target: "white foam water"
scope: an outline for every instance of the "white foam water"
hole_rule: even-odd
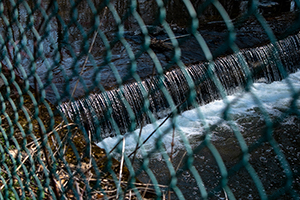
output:
[[[183,141],[188,140],[191,146],[199,145],[201,136],[204,132],[204,124],[208,125],[212,125],[218,122],[222,121],[223,112],[227,104],[231,104],[230,109],[228,110],[232,119],[237,119],[241,116],[246,116],[257,115],[256,108],[260,107],[255,99],[258,99],[263,109],[271,116],[276,116],[280,114],[278,110],[288,109],[291,103],[293,91],[300,93],[300,70],[298,72],[291,74],[285,79],[281,81],[276,81],[269,84],[263,83],[254,83],[251,88],[250,92],[241,91],[233,95],[226,97],[226,100],[218,100],[191,110],[185,111],[180,115],[173,119],[175,126],[174,148],[173,153],[182,148],[186,148]],[[164,151],[171,152],[172,135],[173,135],[172,119],[168,119],[150,139],[144,144],[142,150],[137,154],[140,156],[149,152],[156,148],[158,144],[157,141],[161,141],[160,151]],[[133,133],[126,133],[126,139],[125,152],[128,156],[135,148],[140,129],[136,129]],[[106,138],[101,142],[97,144],[101,147],[105,149],[109,152],[123,136],[118,137]],[[143,127],[140,141],[144,141],[164,119],[160,119],[154,124],[148,124]],[[224,122],[220,124],[224,128],[231,128]],[[300,100],[298,99],[296,104],[299,110],[300,108]],[[212,139],[217,139],[212,133]],[[118,153],[114,153],[115,157],[119,155]],[[225,135],[221,137],[227,137]]]

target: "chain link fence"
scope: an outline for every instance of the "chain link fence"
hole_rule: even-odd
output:
[[[0,0],[0,91],[1,106],[0,137],[0,199],[299,199],[300,178],[299,147],[300,114],[299,93],[300,35],[299,0],[274,1],[196,0],[130,0],[126,1],[92,0],[83,1],[63,0],[29,1]]]

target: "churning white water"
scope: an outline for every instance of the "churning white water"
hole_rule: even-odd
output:
[[[260,104],[269,116],[276,116],[280,114],[277,110],[284,110],[289,108],[293,92],[300,92],[300,70],[298,72],[291,74],[285,79],[281,81],[277,81],[267,84],[262,82],[253,84],[250,92],[241,91],[231,96],[227,96],[227,100],[218,100],[191,110],[185,111],[174,119],[175,127],[174,151],[185,148],[183,140],[188,140],[191,146],[199,145],[201,141],[201,136],[204,131],[204,124],[208,125],[212,125],[221,121],[221,127],[225,129],[230,129],[229,125],[225,122],[222,121],[223,112],[227,104],[226,101],[231,104],[229,112],[232,119],[238,119],[244,116],[251,118],[251,115],[257,115],[258,104]],[[168,119],[150,139],[146,143],[138,154],[138,156],[149,152],[158,146],[157,140],[163,141],[159,151],[166,151],[170,154],[173,131],[171,119]],[[140,130],[138,129],[133,133],[126,133],[126,138],[125,153],[128,155],[135,149],[137,140]],[[160,119],[154,124],[148,124],[143,127],[140,141],[144,141],[164,119]],[[107,138],[98,144],[101,148],[105,148],[109,152],[123,136],[118,137]],[[212,131],[211,136],[212,140],[217,140],[218,138]],[[296,104],[299,110],[300,108],[300,100],[298,99]],[[122,142],[119,146],[119,151],[122,146]],[[259,103],[255,100],[255,99],[259,99]],[[119,154],[115,153],[116,157]],[[239,124],[238,127],[242,128]],[[227,137],[225,135],[221,137]]]

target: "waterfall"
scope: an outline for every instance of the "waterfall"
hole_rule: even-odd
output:
[[[284,76],[282,70],[288,74],[296,71],[299,67],[300,59],[299,55],[300,39],[300,32],[297,35],[291,36],[279,41],[274,45],[270,44],[264,46],[242,50],[238,53],[219,58],[214,61],[213,69],[208,63],[203,63],[187,66],[184,74],[181,69],[176,69],[165,73],[164,76],[157,76],[146,79],[139,83],[126,84],[119,88],[98,94],[91,94],[86,98],[81,99],[68,103],[64,103],[58,106],[58,109],[70,119],[87,127],[95,134],[99,134],[101,138],[112,137],[118,133],[122,134],[140,127],[143,124],[152,122],[149,116],[152,116],[157,119],[165,117],[171,113],[171,105],[180,105],[185,102],[190,90],[189,84],[187,80],[187,76],[193,80],[196,95],[195,99],[199,105],[202,105],[221,98],[220,91],[209,75],[213,73],[224,89],[227,94],[232,94],[238,89],[244,88],[249,78],[253,81],[260,79],[269,82],[281,80]],[[185,105],[179,112],[189,108],[192,105]],[[172,98],[173,102],[167,97],[168,95]]]

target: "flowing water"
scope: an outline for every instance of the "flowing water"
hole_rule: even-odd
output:
[[[201,135],[204,131],[204,124],[213,125],[222,122],[219,131],[215,130],[212,136],[214,141],[216,139],[226,140],[227,136],[221,134],[231,129],[230,125],[222,119],[227,105],[230,104],[229,114],[236,124],[240,124],[239,127],[243,131],[248,132],[244,128],[248,126],[248,123],[253,123],[255,122],[254,118],[258,117],[263,120],[264,118],[255,98],[259,99],[261,105],[271,117],[279,116],[283,113],[281,112],[289,109],[294,92],[299,94],[300,82],[300,71],[290,74],[285,80],[268,83],[262,82],[253,84],[248,92],[240,91],[233,95],[227,96],[226,100],[216,100],[212,102],[184,112],[175,119],[176,128],[175,143],[178,149],[185,148],[182,139],[182,135],[179,133],[183,133],[185,137],[189,138],[189,142],[193,145],[199,145],[201,142]],[[162,133],[164,133],[163,142],[169,154],[171,149],[172,133],[172,120],[168,119],[161,127],[159,132],[153,136],[145,146],[146,151],[150,151],[154,148],[156,148],[155,143]],[[134,150],[137,137],[141,129],[137,129],[131,134],[126,135],[126,152],[129,154]],[[160,124],[164,121],[164,118],[159,120],[154,124],[148,124],[143,127],[141,137],[142,141],[146,139],[156,128]],[[116,144],[120,137],[109,137],[100,142],[99,145],[109,150]],[[284,120],[284,124],[291,124],[293,120],[293,116]],[[296,103],[298,110],[300,107],[300,100],[298,99]],[[253,124],[251,125],[257,127],[257,126]]]
[[[123,134],[128,131],[133,131],[141,126],[142,124],[154,122],[156,117],[159,119],[167,116],[179,104],[178,111],[180,112],[189,108],[192,108],[192,104],[187,104],[185,100],[187,99],[190,91],[189,88],[194,86],[195,98],[198,104],[202,105],[221,98],[225,94],[232,94],[236,91],[248,85],[253,80],[269,82],[280,80],[284,77],[283,72],[288,73],[295,72],[299,66],[299,60],[300,34],[286,38],[278,43],[240,51],[239,53],[216,59],[213,66],[207,63],[203,63],[189,66],[184,69],[175,69],[163,75],[150,78],[138,83],[127,84],[118,89],[112,90],[97,94],[92,94],[85,98],[70,103],[64,103],[58,108],[71,119],[81,123],[88,127],[93,133],[97,133],[98,139]]]

